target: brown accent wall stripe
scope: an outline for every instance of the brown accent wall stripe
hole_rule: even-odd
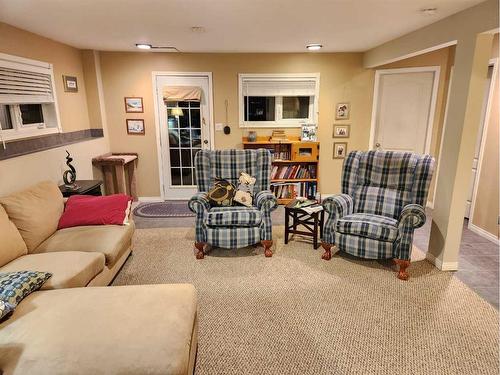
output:
[[[84,130],[70,132],[53,134],[39,137],[17,140],[6,142],[6,148],[5,150],[0,142],[0,160],[3,160],[55,148],[70,144],[77,143],[98,138],[103,137],[103,129],[86,129]]]

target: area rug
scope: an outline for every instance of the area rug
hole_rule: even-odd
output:
[[[321,250],[313,250],[312,245],[295,238],[287,245],[283,244],[283,226],[274,230],[275,243],[273,258],[264,258],[262,247],[250,247],[236,251],[214,249],[202,260],[196,260],[193,252],[194,228],[141,229],[136,231],[133,252],[112,285],[171,283],[193,283],[198,291],[199,309],[199,344],[195,374],[392,374],[396,373],[421,374],[498,374],[498,312],[449,272],[440,272],[424,259],[423,253],[417,250],[410,269],[410,281],[397,280],[389,262],[365,261],[337,254],[329,261],[320,260]]]
[[[160,202],[140,203],[133,211],[133,215],[146,218],[158,218],[181,217],[192,217],[196,215],[189,210],[188,206],[187,201],[163,201],[165,202]]]

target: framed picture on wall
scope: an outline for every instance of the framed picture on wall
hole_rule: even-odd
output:
[[[143,102],[143,98],[141,97],[125,97],[124,99],[125,103],[125,107],[126,113],[143,113],[144,111]]]
[[[132,135],[144,135],[145,133],[144,119],[127,119],[126,122],[127,130],[127,134]]]
[[[347,153],[347,142],[336,142],[334,143],[333,154],[333,159],[344,159]]]
[[[78,90],[77,77],[73,76],[71,76],[63,75],[64,91],[67,92],[78,92]]]
[[[336,112],[335,119],[338,120],[345,120],[349,119],[350,115],[350,103],[342,102],[344,103],[338,103],[336,106]]]
[[[344,125],[334,124],[333,129],[333,138],[349,138],[350,134],[350,125]]]

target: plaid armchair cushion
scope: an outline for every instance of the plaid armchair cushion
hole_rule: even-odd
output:
[[[206,225],[211,227],[218,226],[238,226],[242,227],[249,226],[259,226],[262,221],[262,216],[259,210],[253,207],[244,207],[235,206],[231,207],[214,207],[206,214],[205,223]]]
[[[364,213],[357,213],[355,214],[347,215],[337,221],[336,231],[346,234],[351,234],[359,236],[366,237],[382,241],[392,241],[396,240],[398,233],[398,221],[389,217],[382,216]]]

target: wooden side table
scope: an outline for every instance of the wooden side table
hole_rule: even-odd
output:
[[[310,214],[304,211],[300,208],[296,208],[294,207],[298,200],[294,200],[285,206],[285,244],[288,244],[290,234],[297,234],[305,236],[313,237],[313,246],[315,250],[319,247],[319,243],[318,239],[323,237],[324,214],[324,210]],[[302,230],[296,229],[300,224],[304,229]],[[290,225],[290,216],[292,218],[292,222]]]
[[[73,195],[86,195],[101,196],[102,194],[101,189],[102,181],[98,180],[76,180],[75,183],[77,185],[77,189],[70,189],[64,184],[59,186],[59,188],[64,197],[69,197]]]
[[[138,200],[136,182],[136,164],[138,160],[138,153],[109,153],[93,158],[92,161],[93,165],[101,168],[104,176],[105,184],[105,191],[107,195],[118,193],[128,194],[133,197],[134,201]],[[115,184],[115,175],[116,177],[116,187]]]

